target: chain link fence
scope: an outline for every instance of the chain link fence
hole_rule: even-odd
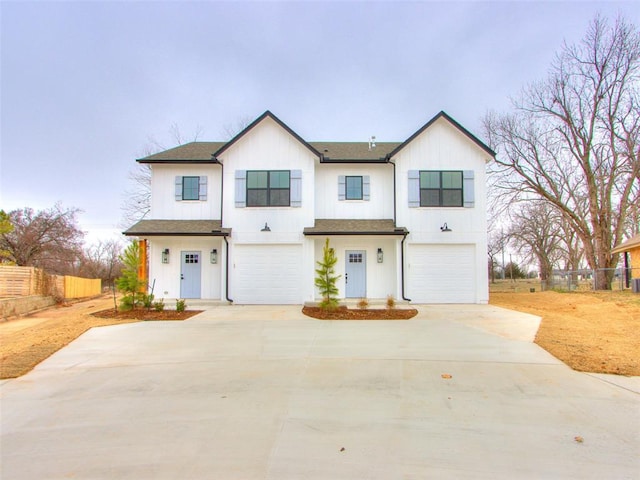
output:
[[[592,291],[599,290],[622,291],[640,293],[640,268],[601,269],[597,270],[588,269],[574,270],[576,271],[554,270],[549,280],[542,280],[538,278],[502,279],[498,277],[494,279],[489,279],[490,292],[521,292],[528,291],[532,292],[549,290],[564,291]],[[610,284],[610,288],[604,288]]]

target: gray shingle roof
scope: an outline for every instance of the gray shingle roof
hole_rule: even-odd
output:
[[[400,145],[400,142],[376,142],[374,147],[369,149],[369,142],[308,142],[325,157],[325,162],[327,159],[334,160],[379,160],[384,159],[387,154]]]
[[[316,149],[328,160],[342,161],[346,160],[359,161],[383,160],[388,153],[401,144],[397,142],[377,142],[375,148],[369,149],[369,142],[308,142],[312,147]],[[192,142],[139,159],[138,162],[143,163],[199,162],[213,162],[211,155],[227,143],[225,142]]]
[[[138,222],[123,233],[129,236],[156,236],[160,235],[183,236],[228,236],[232,230],[227,228],[221,229],[221,220],[142,220]]]
[[[139,159],[138,162],[143,163],[167,162],[176,161],[182,162],[187,161],[208,161],[212,162],[212,154],[228,142],[193,142],[182,145]]]
[[[304,235],[364,235],[368,234],[375,235],[403,235],[409,232],[403,227],[395,227],[393,220],[389,219],[364,220],[356,219],[316,219],[314,227],[308,227],[304,229]]]

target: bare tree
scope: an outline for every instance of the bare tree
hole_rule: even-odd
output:
[[[554,267],[559,260],[562,253],[560,247],[562,240],[562,233],[560,227],[561,215],[546,201],[530,201],[520,205],[520,209],[512,212],[512,221],[508,236],[520,255],[527,261],[535,261],[538,265],[540,279],[544,284],[549,281]]]
[[[102,279],[104,285],[113,286],[114,279],[120,276],[122,267],[122,263],[120,257],[124,249],[123,244],[117,240],[100,241],[85,249],[79,272],[80,276],[88,278],[98,278]]]
[[[240,117],[233,123],[228,123],[223,125],[221,132],[223,137],[226,141],[230,140],[243,130],[250,125],[253,120],[250,116],[246,115]]]
[[[128,177],[132,186],[124,192],[124,199],[121,208],[123,213],[122,226],[127,227],[145,218],[149,213],[151,205],[151,179],[152,173],[150,165],[146,164],[137,163],[135,168],[129,171]],[[169,127],[169,135],[172,142],[179,146],[185,143],[196,142],[203,132],[202,126],[197,126],[193,135],[186,140],[184,136],[175,122]],[[167,149],[164,143],[159,141],[154,136],[149,136],[147,144],[143,151],[142,157],[146,157]]]
[[[50,209],[37,212],[30,208],[11,211],[8,215],[14,230],[0,234],[0,250],[5,251],[9,260],[20,266],[33,266],[42,268],[53,274],[71,274],[75,272],[82,254],[82,245],[84,234],[78,226],[76,216],[79,210],[74,208],[64,210],[59,203]]]
[[[604,18],[596,17],[592,22],[582,42],[577,45],[564,45],[552,64],[547,79],[529,86],[513,104],[513,112],[501,115],[488,113],[484,122],[486,133],[498,155],[491,168],[503,192],[513,200],[541,198],[549,202],[565,217],[583,245],[586,260],[592,269],[610,269],[616,266],[619,256],[611,253],[613,246],[621,241],[631,206],[640,202],[640,100],[639,96],[640,36],[635,26],[619,18],[612,27]],[[610,288],[612,271],[598,270],[596,288]]]

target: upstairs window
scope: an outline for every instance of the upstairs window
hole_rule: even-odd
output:
[[[419,175],[420,189],[420,207],[463,207],[463,171],[420,171]]]
[[[357,200],[370,201],[370,176],[366,175],[358,176],[348,176],[340,175],[338,178],[338,201],[353,200]]]
[[[182,179],[182,200],[199,200],[199,177],[195,176],[183,176]]]
[[[290,206],[291,187],[290,180],[290,171],[246,171],[246,207],[279,206]]]
[[[345,196],[346,200],[363,200],[363,176],[346,176],[345,180],[346,184],[346,192]]]
[[[207,201],[207,176],[175,176],[175,201]]]

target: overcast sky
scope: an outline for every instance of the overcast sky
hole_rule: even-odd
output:
[[[403,141],[442,109],[481,138],[481,119],[488,110],[507,111],[510,99],[527,83],[543,78],[555,53],[564,42],[578,43],[597,12],[613,20],[619,14],[640,25],[640,4],[636,2],[197,2],[0,2],[1,110],[0,207],[8,211],[21,207],[47,208],[59,202],[66,208],[81,208],[80,226],[89,232],[88,241],[111,238],[123,230],[121,209],[125,190],[132,188],[127,174],[135,168],[135,159],[145,155],[152,137],[168,148],[176,145],[169,130],[176,124],[186,140],[200,130],[200,140],[227,140],[225,130],[248,118],[254,119],[268,109],[308,141],[365,141],[374,134],[378,141]]]

